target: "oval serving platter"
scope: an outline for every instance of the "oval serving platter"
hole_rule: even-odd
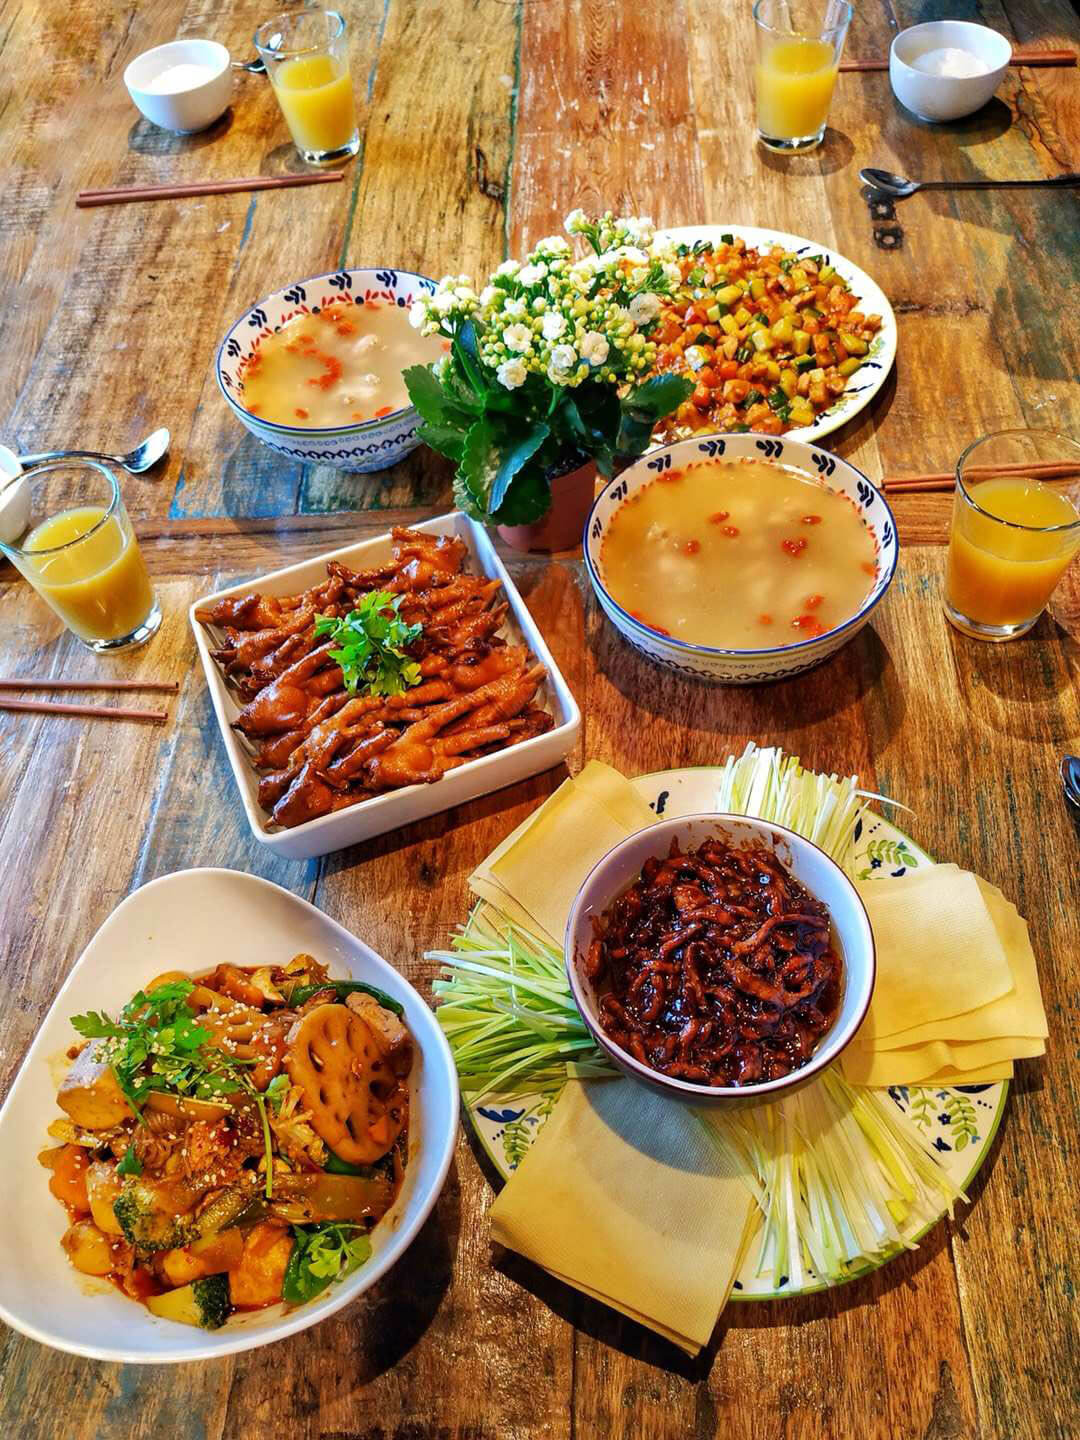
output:
[[[700,239],[719,244],[722,236],[734,235],[744,240],[748,248],[778,245],[797,254],[822,255],[858,296],[862,313],[882,315],[882,327],[872,345],[867,359],[852,378],[852,382],[834,402],[816,418],[814,424],[785,432],[785,437],[810,442],[817,442],[854,418],[868,406],[883,386],[895,362],[897,347],[897,323],[890,302],[876,282],[860,268],[827,246],[799,236],[766,228],[729,223],[694,225],[657,230],[657,238],[669,239],[678,244],[692,244]]]
[[[1008,1081],[948,1088],[890,1087],[889,1097],[919,1130],[952,1181],[965,1191],[987,1158],[1004,1111],[1009,1085]],[[554,1098],[538,1094],[484,1097],[481,1105],[476,1095],[462,1094],[465,1111],[486,1154],[503,1179],[508,1179],[525,1155],[554,1107]],[[885,883],[916,868],[935,863],[910,838],[878,814],[868,815],[856,837],[856,879]],[[639,777],[631,781],[657,814],[668,818],[715,810],[721,767],[700,767],[665,771]],[[787,1284],[774,1288],[768,1278],[753,1274],[756,1251],[752,1246],[731,1294],[732,1301],[769,1300],[811,1294],[833,1287],[812,1277],[798,1289]],[[884,1265],[904,1251],[897,1249],[873,1263],[855,1269],[840,1283],[847,1283]],[[944,1210],[931,1225],[913,1229],[907,1238],[916,1241],[943,1218]]]

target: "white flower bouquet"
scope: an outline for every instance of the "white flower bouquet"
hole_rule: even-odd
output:
[[[673,411],[687,396],[693,384],[671,374],[646,379],[657,350],[650,337],[662,307],[660,298],[680,282],[680,273],[665,249],[656,246],[650,221],[606,215],[593,221],[577,210],[565,219],[567,233],[585,238],[591,252],[576,258],[564,236],[542,239],[523,264],[510,259],[499,266],[479,295],[466,277],[445,277],[431,297],[415,302],[409,319],[423,334],[447,337],[448,353],[432,366],[414,366],[403,372],[410,396],[422,420],[420,435],[430,446],[456,461],[455,501],[464,512],[489,524],[522,525],[537,521],[550,506],[550,480],[592,459],[603,475],[611,475],[616,455],[637,456],[644,451],[656,422]]]

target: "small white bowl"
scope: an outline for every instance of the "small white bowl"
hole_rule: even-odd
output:
[[[586,877],[570,910],[564,941],[567,973],[575,1001],[594,1039],[626,1074],[673,1098],[697,1105],[750,1105],[770,1102],[810,1081],[835,1062],[862,1024],[873,992],[876,970],[874,939],[866,911],[853,884],[831,858],[810,841],[781,826],[749,817],[727,814],[699,814],[660,821],[626,838],[605,855]],[[646,859],[666,857],[674,839],[685,852],[715,837],[735,848],[751,844],[771,850],[792,876],[828,908],[832,924],[832,940],[844,963],[843,992],[837,1017],[807,1064],[779,1079],[741,1086],[714,1087],[687,1082],[659,1073],[621,1048],[606,1033],[599,1020],[597,988],[585,972],[585,961],[594,933],[593,922],[638,879]]]
[[[447,1042],[429,1006],[407,980],[367,945],[309,903],[256,875],[209,868],[181,871],[142,885],[117,907],[87,945],[41,1025],[0,1112],[0,1206],[6,1222],[0,1237],[0,1320],[44,1345],[93,1359],[125,1363],[199,1362],[249,1350],[294,1335],[331,1316],[372,1287],[401,1258],[433,1209],[447,1175],[456,1142],[459,1103],[456,1070]],[[74,1271],[59,1244],[68,1219],[47,1191],[47,1176],[35,1157],[50,1144],[46,1128],[57,1116],[56,1085],[66,1066],[63,1056],[75,1037],[69,1017],[93,1009],[114,1013],[151,977],[171,968],[191,973],[225,958],[237,965],[263,965],[304,951],[328,965],[332,976],[362,979],[390,993],[401,1003],[418,1052],[410,1078],[409,1159],[402,1188],[389,1212],[372,1232],[372,1259],[314,1300],[291,1310],[279,1305],[235,1315],[220,1330],[206,1331],[156,1317],[105,1281],[94,1281]]]
[[[124,72],[124,81],[134,104],[146,119],[161,128],[182,134],[195,133],[211,126],[228,108],[232,92],[232,71],[229,51],[217,42],[199,39],[185,39],[167,43],[144,52],[129,63]],[[188,88],[170,93],[160,93],[148,87],[165,72],[180,64],[200,66],[208,72],[205,80]]]
[[[997,89],[1011,59],[1012,47],[1005,37],[988,27],[965,21],[934,21],[910,27],[895,37],[890,49],[890,81],[895,97],[919,118],[933,122],[950,121],[972,114],[988,102]],[[942,48],[959,49],[972,54],[985,64],[987,72],[974,76],[937,76],[915,68],[914,62],[927,53]]]
[[[895,573],[899,550],[895,521],[884,494],[863,473],[843,459],[803,441],[742,433],[688,439],[649,453],[608,482],[595,501],[584,531],[584,556],[589,577],[602,609],[626,640],[648,658],[672,670],[717,683],[748,684],[779,680],[808,670],[827,659],[857,634],[890,586]],[[823,635],[769,648],[734,649],[696,645],[659,632],[634,618],[613,599],[604,585],[600,560],[603,540],[612,518],[626,498],[667,470],[703,458],[773,460],[801,471],[850,499],[873,536],[878,577],[858,613]]]
[[[419,414],[409,404],[380,418],[336,427],[291,426],[257,418],[243,406],[245,373],[263,341],[297,315],[317,312],[331,305],[391,304],[406,312],[416,298],[428,298],[435,290],[435,281],[410,271],[384,267],[376,269],[346,269],[294,282],[253,305],[231,327],[218,348],[215,371],[220,390],[235,415],[251,433],[274,450],[301,461],[359,472],[380,471],[400,461],[419,445]]]
[[[29,522],[31,508],[29,487],[16,454],[7,447],[0,444],[0,542],[15,544],[24,533]]]

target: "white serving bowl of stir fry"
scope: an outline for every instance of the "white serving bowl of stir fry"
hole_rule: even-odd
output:
[[[101,1360],[154,1363],[215,1358],[284,1338],[333,1314],[375,1283],[402,1255],[432,1209],[446,1177],[457,1133],[458,1087],[448,1047],[430,1011],[413,988],[373,951],[310,905],[262,879],[226,870],[188,870],[143,886],[120,905],[87,947],[43,1023],[0,1115],[0,1202],[8,1219],[0,1252],[5,1276],[0,1317],[30,1337],[63,1350]]]

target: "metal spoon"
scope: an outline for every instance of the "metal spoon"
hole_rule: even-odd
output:
[[[123,455],[109,454],[77,449],[47,452],[19,456],[19,462],[24,467],[49,461],[72,458],[86,458],[111,462],[134,474],[140,474],[151,468],[167,453],[171,438],[169,430],[163,427],[154,431],[133,450]]]
[[[266,75],[266,70],[265,61],[260,57],[248,62],[231,61],[231,68],[253,74]]]
[[[1067,801],[1079,815],[1080,813],[1080,757],[1065,754],[1061,760],[1060,769],[1065,797]]]
[[[924,189],[957,189],[1070,187],[1080,185],[1080,173],[1071,172],[1052,177],[1028,180],[1006,179],[1001,180],[987,179],[915,181],[877,168],[870,167],[860,170],[859,178],[870,187],[898,199],[906,198]]]

